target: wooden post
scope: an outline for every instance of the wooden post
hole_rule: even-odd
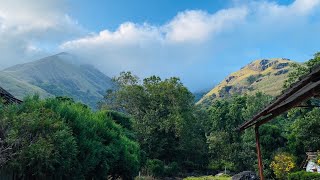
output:
[[[259,134],[259,126],[255,126],[255,130],[256,144],[257,151],[258,163],[259,172],[260,180],[264,180],[263,169],[262,159],[260,147]]]

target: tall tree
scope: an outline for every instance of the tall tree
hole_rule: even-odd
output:
[[[118,85],[117,91],[108,91],[103,102],[100,103],[101,108],[121,111],[132,116],[134,120],[133,123],[134,130],[136,131],[139,142],[146,154],[146,158],[151,159],[159,159],[163,161],[167,164],[171,162],[177,162],[181,165],[191,169],[198,168],[205,163],[204,156],[206,152],[206,148],[203,124],[197,118],[199,117],[195,110],[194,98],[191,92],[183,85],[179,79],[174,77],[163,80],[157,76],[153,76],[144,79],[141,83],[138,78],[129,72],[122,72],[119,77],[113,79]]]

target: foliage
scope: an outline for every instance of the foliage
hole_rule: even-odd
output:
[[[65,97],[42,100],[36,97],[28,98],[20,105],[3,106],[0,102],[0,164],[1,170],[9,171],[14,168],[18,178],[59,179],[63,178],[86,179],[102,179],[113,178],[132,179],[140,169],[148,171],[155,178],[174,177],[184,173],[212,171],[217,172],[226,169],[235,172],[257,169],[254,131],[250,128],[243,133],[235,132],[236,128],[266,106],[273,98],[262,93],[251,95],[232,96],[228,93],[233,86],[222,88],[220,95],[229,97],[224,99],[218,99],[214,96],[215,101],[208,101],[209,108],[204,109],[194,104],[194,97],[188,89],[181,83],[179,79],[174,77],[163,80],[155,75],[140,81],[138,77],[129,72],[124,72],[113,79],[117,86],[115,90],[108,90],[100,104],[100,111],[93,112],[86,106]],[[272,177],[272,169],[278,178],[283,179],[295,166],[294,161],[300,164],[305,157],[305,151],[317,151],[320,146],[320,138],[319,134],[320,124],[320,110],[316,108],[294,109],[259,128],[262,154],[266,177]],[[295,64],[285,86],[289,86],[296,81],[298,77],[308,72],[310,68],[320,62],[320,53],[303,65]],[[289,179],[307,179],[317,175],[301,172],[289,174]],[[198,178],[190,177],[185,179],[231,179],[227,177],[207,176]],[[320,101],[316,98],[304,103],[310,105],[319,105]],[[254,77],[246,76],[247,83],[252,83]],[[292,155],[276,152],[290,152]]]
[[[290,173],[288,176],[288,180],[313,180],[320,179],[320,175],[319,173],[315,173],[303,171],[297,171],[299,172]]]
[[[166,177],[174,177],[177,173],[177,172],[181,171],[177,162],[173,162],[164,167],[164,173]]]
[[[310,72],[310,69],[320,64],[320,53],[318,52],[317,54],[316,52],[313,59],[311,59],[305,63],[301,64],[294,63],[290,64],[293,69],[289,74],[288,79],[285,81],[284,86],[286,88],[291,87],[289,86],[296,82],[301,76],[305,75]]]
[[[320,146],[320,136],[319,132],[320,126],[320,110],[315,108],[310,111],[305,113],[301,116],[297,117],[295,121],[292,125],[290,130],[291,130],[289,141],[290,141],[291,149],[300,148],[297,146],[303,147],[304,152],[309,151],[317,151]]]
[[[128,180],[137,174],[139,167],[139,158],[140,154],[139,147],[132,137],[127,137],[129,129],[126,129],[118,124],[104,111],[93,112],[88,108],[67,98],[62,98],[41,100],[36,97],[28,98],[20,105],[13,105],[2,107],[0,116],[1,128],[7,130],[0,135],[6,145],[13,144],[13,155],[4,164],[2,169],[10,170],[14,169],[19,178],[36,178],[45,179],[50,178],[57,179],[61,178],[88,179],[104,179],[109,176],[114,177],[121,177]],[[118,115],[117,119],[123,118]]]
[[[199,119],[205,117],[201,110],[196,108],[194,104],[194,98],[191,92],[181,83],[179,79],[174,77],[163,80],[159,77],[153,76],[143,79],[143,82],[140,82],[138,77],[133,75],[129,72],[122,72],[119,77],[115,77],[114,80],[118,85],[118,89],[113,91],[108,91],[104,99],[100,104],[101,109],[113,110],[122,112],[132,117],[133,121],[132,127],[136,134],[146,159],[158,159],[162,161],[167,165],[176,161],[186,171],[204,168],[206,165],[206,155],[207,149],[203,123],[205,119]]]
[[[248,129],[242,134],[234,133],[235,128],[245,121],[249,119],[268,104],[273,99],[269,96],[259,93],[255,95],[249,95],[235,96],[225,99],[219,99],[214,101],[208,109],[209,116],[209,120],[206,124],[206,128],[207,140],[209,148],[209,168],[216,172],[225,168],[229,170],[238,172],[245,170],[252,170],[257,169],[257,166],[254,140],[254,133],[252,129]],[[319,144],[318,130],[320,127],[320,110],[317,108],[309,108],[307,109],[297,109],[289,111],[288,114],[283,114],[267,124],[259,127],[260,139],[263,161],[265,176],[272,178],[272,172],[269,168],[271,163],[270,157],[274,156],[277,151],[285,151],[294,154],[297,158],[299,165],[305,157],[305,152],[318,150]],[[319,62],[319,52],[316,57],[303,65],[310,68]],[[295,80],[304,73],[300,70],[295,70],[296,74],[293,73],[288,76]],[[304,103],[307,105],[319,105],[319,99],[313,99]]]
[[[287,153],[280,153],[276,154],[273,161],[272,161],[270,166],[274,172],[274,173],[278,179],[285,179],[289,173],[295,166],[294,157],[291,155]]]
[[[70,175],[74,165],[78,151],[75,139],[72,135],[71,129],[67,125],[60,116],[50,109],[44,108],[41,103],[35,103],[39,100],[27,100],[21,107],[14,106],[4,107],[4,112],[2,120],[3,126],[7,126],[8,130],[4,138],[5,143],[11,144],[14,143],[13,150],[15,154],[4,166],[4,168],[17,170],[18,176],[27,177],[30,175],[38,177],[45,177],[48,175],[52,176],[57,175]]]
[[[151,175],[155,177],[163,177],[164,175],[164,165],[163,161],[162,161],[158,159],[153,159],[151,160],[149,159],[146,164],[146,168],[149,175]]]
[[[231,177],[230,177],[226,175],[221,175],[223,176],[210,176],[194,177],[189,177],[182,179],[185,180],[231,180]]]
[[[288,151],[295,155],[297,158],[297,163],[301,164],[305,157],[305,152],[310,151],[314,151],[318,150],[320,141],[320,137],[318,131],[320,125],[319,116],[320,112],[319,108],[306,108],[304,109],[300,108],[296,108],[289,111],[286,126],[288,142],[288,146],[287,147]],[[289,74],[289,78],[285,85],[287,87],[288,87],[298,80],[301,76],[305,75],[311,71],[309,70],[319,65],[320,61],[320,53],[315,53],[314,58],[302,64],[293,64],[293,71]],[[313,98],[303,103],[303,105],[310,106],[319,106],[319,99]]]
[[[258,92],[255,96],[248,95],[242,96],[236,96],[229,99],[218,100],[214,102],[208,111],[210,117],[206,126],[211,128],[206,128],[207,138],[207,142],[209,146],[209,168],[215,171],[223,170],[225,167],[229,170],[237,172],[247,170],[255,170],[254,166],[256,162],[255,148],[253,131],[248,130],[242,135],[235,131],[236,128],[245,121],[252,117],[255,113],[264,107],[267,103],[271,101],[271,97]],[[261,136],[262,142],[262,147],[265,151],[264,153],[270,154],[281,146],[283,146],[282,141],[280,142],[280,146],[269,141],[272,140],[274,131],[265,132],[265,133]]]

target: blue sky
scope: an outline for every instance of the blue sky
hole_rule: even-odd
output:
[[[212,13],[224,8],[232,7],[235,1],[229,0],[91,0],[93,1],[84,0],[72,1],[70,0],[69,3],[71,16],[76,17],[81,23],[83,25],[93,31],[100,31],[107,28],[110,29],[115,30],[121,23],[129,21],[137,23],[142,23],[146,22],[159,25],[166,23],[168,21],[178,13],[187,10],[203,10]],[[293,0],[282,0],[277,2],[278,4],[287,5],[293,2]]]
[[[2,57],[0,61],[0,68],[4,68],[15,64],[27,62],[49,55],[63,51],[69,52],[77,56],[80,63],[87,63],[92,64],[111,77],[122,71],[129,70],[141,77],[146,77],[154,74],[163,77],[178,76],[193,91],[210,87],[218,83],[227,75],[254,60],[264,58],[283,57],[301,62],[310,59],[315,52],[319,51],[320,13],[320,0],[202,0],[76,0],[31,0],[27,1],[19,0],[0,0],[0,53]]]
[[[200,9],[205,10],[212,13],[220,9],[228,6],[230,2],[223,0],[153,0],[95,0],[91,1],[85,0],[80,0],[78,1],[69,1],[70,8],[70,12],[71,16],[76,17],[81,23],[81,24],[90,29],[96,31],[100,31],[107,28],[110,29],[115,30],[118,26],[124,22],[131,21],[131,22],[140,23],[148,22],[148,23],[161,25],[167,22],[179,12],[184,11],[188,9]]]

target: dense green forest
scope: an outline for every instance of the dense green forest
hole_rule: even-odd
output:
[[[42,99],[36,96],[25,98],[22,104],[5,105],[0,102],[0,160],[1,174],[26,179],[102,179],[113,178],[132,179],[140,173],[145,176],[152,176],[156,178],[171,177],[183,177],[191,175],[215,174],[226,169],[231,174],[249,170],[257,171],[257,164],[254,134],[253,129],[249,129],[241,134],[234,129],[247,120],[273,100],[273,97],[260,93],[253,95],[237,95],[223,99],[218,99],[206,107],[196,105],[193,94],[175,77],[163,80],[155,75],[141,80],[130,72],[124,72],[112,80],[117,84],[117,89],[109,90],[99,104],[99,111],[93,111],[88,107],[65,97]],[[301,170],[300,165],[305,157],[305,152],[320,150],[320,108],[296,108],[260,127],[262,152],[265,174],[269,178],[285,179],[289,173]],[[288,87],[295,82],[311,68],[320,63],[320,56],[318,52],[314,58],[303,64],[295,64],[284,86]],[[277,163],[282,156],[289,161],[289,168],[284,170],[278,168]],[[304,103],[319,106],[320,100],[312,99]]]

